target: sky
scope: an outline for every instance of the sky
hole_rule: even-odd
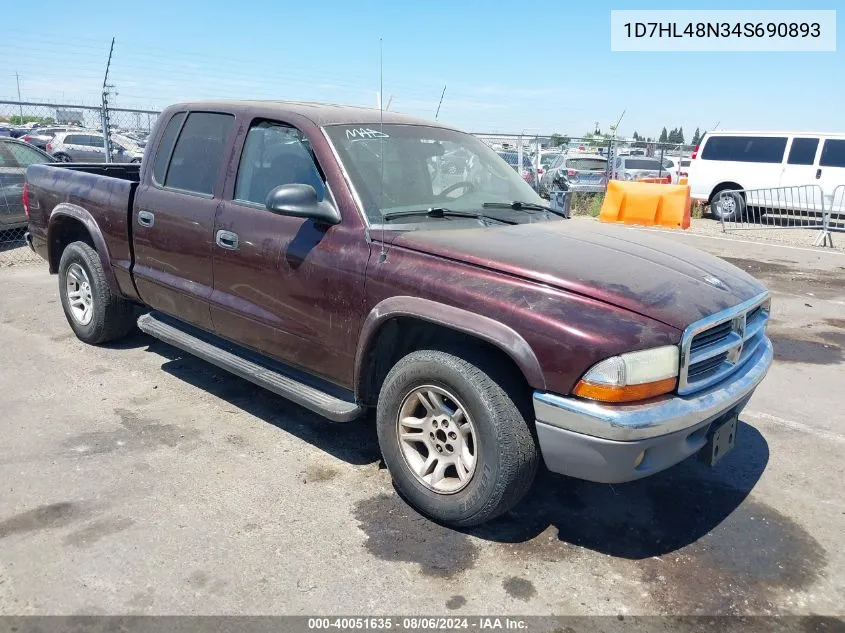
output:
[[[0,100],[16,100],[18,72],[22,100],[98,105],[111,37],[116,38],[109,82],[115,86],[112,105],[157,110],[179,100],[210,98],[292,99],[377,106],[379,87],[379,51],[381,38],[384,95],[392,110],[433,118],[444,86],[446,90],[438,119],[471,132],[585,134],[598,125],[604,132],[624,114],[618,134],[658,136],[662,127],[682,126],[688,141],[695,128],[845,131],[845,48],[838,34],[837,52],[610,52],[610,10],[614,9],[839,9],[838,26],[845,14],[841,2],[819,1],[811,7],[774,0],[765,3],[705,2],[629,4],[548,0],[543,2],[429,0],[425,2],[324,0],[317,2],[198,1],[92,2],[77,0],[48,19],[25,11],[19,2],[0,9],[7,24],[0,37]]]

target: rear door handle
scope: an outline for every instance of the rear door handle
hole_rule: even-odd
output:
[[[224,230],[218,230],[216,234],[216,244],[221,247],[230,250],[237,250],[239,240],[238,235],[232,232]]]
[[[141,210],[138,214],[138,221],[139,225],[146,227],[152,227],[154,224],[154,214],[149,211]]]
[[[818,179],[820,179],[822,174],[822,170],[820,168],[818,169],[817,169],[815,178]]]

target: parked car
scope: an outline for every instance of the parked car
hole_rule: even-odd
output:
[[[10,126],[2,125],[0,125],[0,137],[11,137],[11,133],[12,129]]]
[[[528,491],[542,457],[549,470],[593,481],[620,482],[651,476],[697,452],[712,465],[736,443],[737,417],[772,362],[772,345],[765,333],[771,298],[761,283],[725,261],[644,232],[633,237],[625,228],[563,220],[480,139],[435,122],[372,109],[283,102],[213,101],[173,105],[160,115],[141,165],[36,165],[27,170],[31,246],[48,261],[69,326],[80,340],[94,345],[120,339],[135,327],[336,421],[349,421],[373,409],[383,459],[402,497],[427,516],[453,526],[477,525],[509,510]],[[461,150],[472,156],[472,178],[440,187],[429,179],[441,157]]]
[[[64,132],[78,130],[78,128],[62,127],[41,127],[30,130],[19,138],[25,142],[46,151],[47,144],[60,132]]]
[[[612,179],[623,180],[638,180],[648,178],[661,178],[670,179],[670,175],[659,158],[655,158],[635,156],[617,156],[614,162],[612,174]]]
[[[708,132],[693,153],[689,173],[689,182],[692,198],[710,205],[711,213],[718,218],[733,219],[742,213],[745,199],[741,196],[729,196],[720,204],[719,193],[729,190],[767,189],[817,184],[821,193],[805,193],[802,201],[800,195],[774,195],[778,202],[806,210],[821,210],[822,198],[832,198],[836,187],[845,184],[845,134],[781,132],[719,132]]]
[[[29,165],[50,163],[55,161],[49,154],[11,137],[0,137],[0,231],[4,231],[25,226],[27,221],[22,200],[26,169]]]
[[[565,156],[548,171],[541,180],[541,189],[548,191],[555,187],[559,188],[565,191],[591,193],[603,192],[606,188],[607,180],[607,157],[595,154],[578,153]]]
[[[518,152],[514,151],[498,151],[498,155],[502,158],[516,171],[520,173],[523,179],[527,183],[536,191],[538,185],[537,174],[535,169],[527,152],[523,154],[522,169],[518,169],[519,158],[518,157]]]
[[[103,134],[90,131],[75,131],[59,132],[47,145],[46,150],[60,162],[77,162],[90,163],[105,162],[105,151],[103,145]],[[144,152],[126,138],[112,141],[113,151],[112,161],[118,163],[140,163]]]
[[[558,158],[561,154],[560,148],[555,150],[541,150],[538,156],[533,156],[533,164],[535,165],[538,182],[538,186],[544,174]]]

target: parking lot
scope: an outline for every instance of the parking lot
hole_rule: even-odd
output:
[[[0,612],[22,614],[314,614],[720,614],[837,614],[845,594],[845,512],[842,493],[845,435],[845,254],[673,233],[668,237],[722,256],[763,280],[774,292],[772,336],[777,360],[743,415],[737,449],[713,470],[691,459],[650,479],[611,487],[541,473],[529,498],[504,518],[466,533],[442,528],[415,514],[397,497],[381,464],[372,421],[336,425],[140,333],[119,344],[95,349],[78,342],[63,319],[55,283],[43,263],[0,267],[0,347],[3,359],[0,388]]]

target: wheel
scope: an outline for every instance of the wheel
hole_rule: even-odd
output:
[[[69,156],[65,154],[59,153],[60,154],[55,154],[54,157],[58,162],[68,163],[72,162],[70,157]]]
[[[723,187],[716,190],[711,198],[710,204],[711,214],[717,219],[728,221],[741,221],[745,216],[746,206],[744,197],[742,193],[736,191],[732,191],[729,187]]]
[[[377,403],[377,431],[383,458],[399,494],[423,514],[441,523],[457,527],[478,525],[502,514],[517,504],[531,487],[539,461],[538,447],[527,422],[511,395],[516,393],[507,376],[494,378],[495,372],[485,370],[485,363],[469,350],[461,355],[434,350],[420,350],[405,356],[388,372]]]
[[[98,344],[122,338],[132,330],[135,324],[135,311],[132,303],[112,293],[106,281],[104,271],[97,252],[85,242],[73,242],[66,247],[61,256],[58,273],[60,299],[66,317],[71,327],[79,339],[90,344]]]

